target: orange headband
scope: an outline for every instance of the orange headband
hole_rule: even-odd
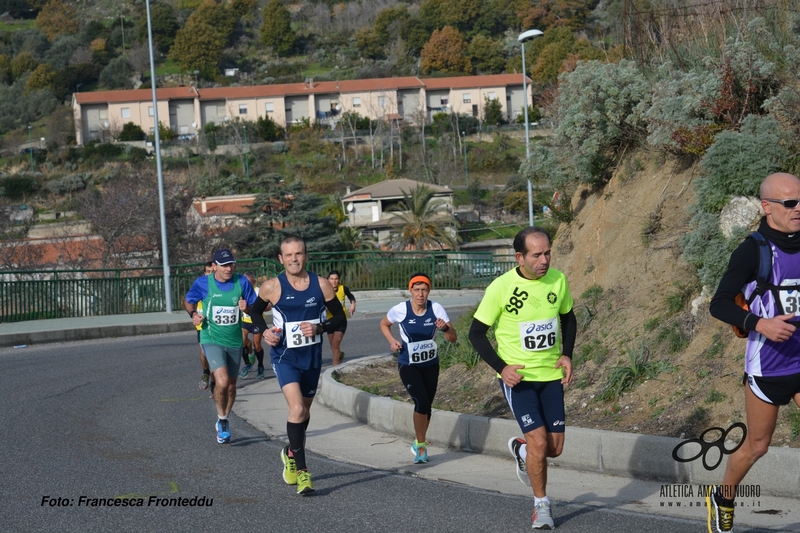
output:
[[[410,291],[415,283],[423,283],[428,284],[429,290],[433,288],[430,280],[427,276],[423,275],[417,275],[412,278],[409,282],[408,289]]]

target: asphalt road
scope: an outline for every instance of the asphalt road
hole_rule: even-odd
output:
[[[532,500],[338,462],[310,453],[309,464],[319,491],[302,498],[281,481],[280,443],[233,416],[231,445],[217,445],[214,432],[215,411],[206,391],[198,391],[199,368],[195,335],[184,333],[0,350],[0,373],[3,377],[0,446],[0,532],[148,532],[152,531],[305,532],[463,532],[529,531]],[[587,533],[704,531],[704,525],[691,521],[555,502],[558,531]],[[372,354],[386,346],[377,329],[378,318],[352,319],[344,344],[348,357]],[[156,506],[165,498],[204,498],[205,506]],[[92,506],[99,498],[119,498],[143,504],[135,507]]]

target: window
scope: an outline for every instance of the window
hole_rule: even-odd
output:
[[[487,96],[488,100],[492,101],[496,99],[496,93],[494,92],[489,92]]]
[[[441,98],[440,100],[440,104],[441,106],[445,106],[449,104],[449,98]]]
[[[223,105],[218,105],[220,106],[216,106],[216,113],[218,117],[222,117],[226,116],[226,107]]]
[[[274,104],[270,102],[266,102],[268,103],[265,103],[265,110],[267,113],[271,113],[274,112]]]
[[[239,107],[239,114],[242,115],[246,115],[247,113],[247,105],[245,104],[240,104]]]
[[[150,117],[154,116],[154,110],[153,106],[149,106],[148,109],[148,114]]]
[[[108,111],[106,110],[100,110],[99,113],[99,119],[102,120],[107,120],[108,116]]]
[[[464,93],[463,96],[463,103],[467,104],[471,103],[471,94],[469,93]]]
[[[378,105],[381,107],[385,107],[386,103],[386,98],[383,96],[379,96],[378,99]]]
[[[121,111],[121,117],[124,118],[130,118],[130,108],[122,108]]]
[[[361,101],[360,97],[354,97],[353,100],[353,107],[360,107],[361,105]]]

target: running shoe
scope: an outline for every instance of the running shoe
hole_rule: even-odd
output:
[[[733,506],[724,505],[718,490],[719,486],[712,486],[708,488],[706,496],[706,505],[708,512],[708,532],[712,533],[733,532],[733,526],[734,510]]]
[[[208,388],[209,384],[210,374],[203,374],[199,385],[200,390],[205,390]]]
[[[229,428],[229,421],[219,419],[216,424],[217,434],[217,440],[219,444],[229,443],[231,436]]]
[[[265,368],[263,367],[259,367],[257,371],[257,378],[260,379],[264,379],[265,377]]]
[[[304,495],[312,493],[315,490],[312,482],[310,473],[306,470],[297,471],[297,494]]]
[[[521,456],[520,450],[522,445],[525,445],[526,441],[521,438],[516,437],[510,439],[508,442],[508,448],[512,456],[515,460],[516,464],[515,468],[516,474],[520,481],[527,486],[532,486],[527,472],[525,460]]]
[[[419,443],[415,440],[413,444],[412,442],[411,451],[415,456],[414,463],[417,464],[427,463],[428,461],[427,446],[425,442]]]
[[[248,364],[243,367],[238,376],[240,378],[245,378],[249,373],[252,368],[252,365]]]
[[[551,505],[549,501],[542,501],[535,505],[532,518],[532,529],[549,530],[554,529],[555,525],[551,513]]]
[[[296,469],[296,463],[294,459],[288,455],[288,446],[281,449],[281,459],[284,466],[283,473],[284,482],[290,485],[296,485],[298,482],[298,477]],[[309,478],[309,484],[310,482],[310,476]]]

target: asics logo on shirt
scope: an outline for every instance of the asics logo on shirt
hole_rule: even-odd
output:
[[[211,294],[212,299],[213,298],[221,297],[224,295],[220,294]]]
[[[291,331],[294,332],[298,330],[300,326],[298,325],[300,324],[298,324],[294,326]]]
[[[553,426],[564,426],[566,422],[558,420],[553,423]]]

